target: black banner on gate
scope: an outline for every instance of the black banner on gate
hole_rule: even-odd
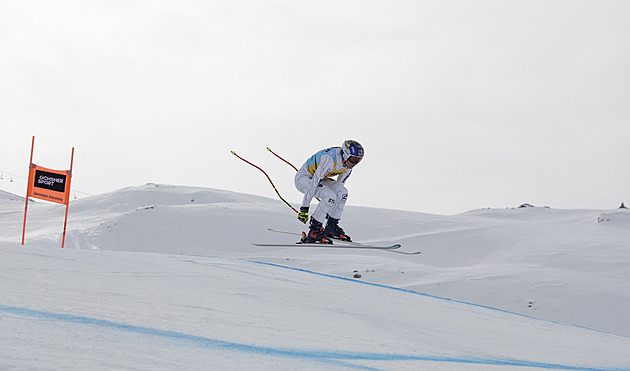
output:
[[[52,191],[63,193],[65,192],[66,184],[66,175],[48,172],[40,170],[35,170],[35,177],[33,185],[34,187],[46,189]]]

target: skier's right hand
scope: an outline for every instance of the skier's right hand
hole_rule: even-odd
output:
[[[309,207],[305,207],[303,205],[300,209],[300,211],[298,214],[298,220],[305,224],[307,223],[308,219],[308,217]]]

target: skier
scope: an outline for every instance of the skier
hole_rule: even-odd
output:
[[[348,195],[348,191],[344,184],[350,175],[353,169],[362,159],[364,155],[364,150],[360,143],[353,140],[345,140],[341,147],[332,147],[318,151],[305,162],[295,176],[295,186],[304,196],[297,219],[304,223],[307,223],[310,204],[313,198],[317,197],[320,201],[310,220],[309,233],[301,239],[303,243],[332,243],[330,238],[351,241],[351,239],[338,224],[343,212]],[[326,228],[322,226],[327,219]],[[336,180],[331,178],[338,175]]]

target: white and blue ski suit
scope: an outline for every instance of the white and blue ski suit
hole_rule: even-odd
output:
[[[324,225],[327,213],[331,218],[340,219],[348,196],[348,191],[344,184],[350,175],[352,170],[343,166],[341,151],[341,147],[333,147],[319,151],[312,156],[304,163],[295,176],[295,185],[298,191],[304,194],[302,205],[304,207],[309,207],[312,200],[316,196],[320,201],[312,217]],[[338,176],[336,180],[333,179],[334,176]]]

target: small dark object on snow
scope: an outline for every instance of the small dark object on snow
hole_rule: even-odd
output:
[[[619,208],[620,209],[627,209],[627,208],[624,204],[623,202],[622,202]]]

